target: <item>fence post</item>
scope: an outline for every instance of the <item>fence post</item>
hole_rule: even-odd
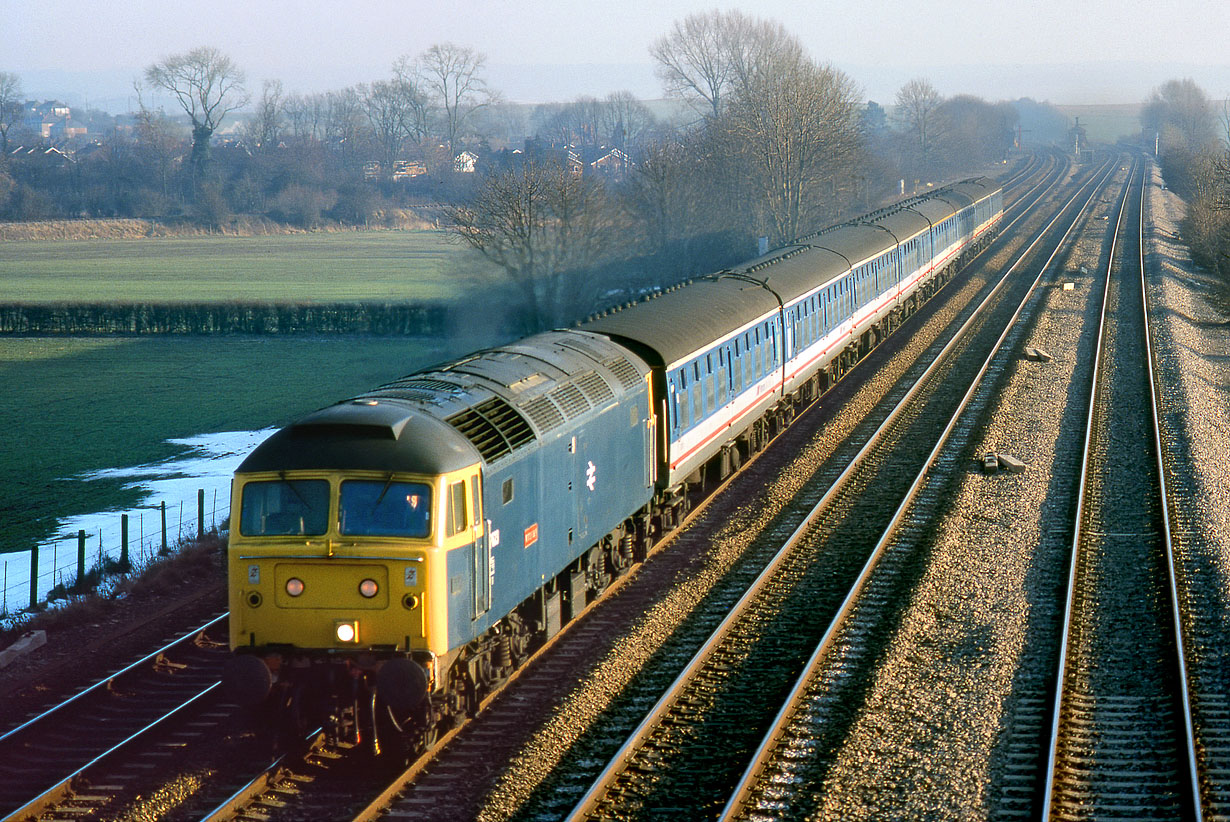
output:
[[[129,554],[129,518],[128,514],[122,514],[121,519],[121,547],[120,564],[122,572],[126,572],[130,569]]]
[[[161,545],[160,556],[166,556],[168,552],[167,541],[166,503],[164,499],[160,504],[161,522]]]
[[[197,536],[198,540],[202,539],[204,535],[204,521],[205,499],[205,492],[203,488],[198,490],[197,500],[198,518],[198,523]]]
[[[38,561],[38,546],[34,545],[31,550],[30,589],[30,608],[33,609],[37,604],[37,583]]]
[[[85,562],[85,551],[86,535],[84,529],[78,531],[77,562],[77,576],[76,587],[83,592],[86,577]]]

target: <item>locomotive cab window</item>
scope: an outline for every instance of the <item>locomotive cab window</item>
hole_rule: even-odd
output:
[[[348,480],[341,484],[339,503],[339,532],[347,536],[392,536],[416,538],[427,538],[431,528],[431,490],[428,485],[416,482],[399,482],[375,480]]]
[[[464,481],[451,484],[449,488],[448,507],[448,536],[453,536],[465,530],[469,520],[466,503],[466,486]]]
[[[240,531],[245,536],[303,536],[322,535],[327,532],[330,491],[327,480],[279,480],[250,482],[244,486],[241,504]]]

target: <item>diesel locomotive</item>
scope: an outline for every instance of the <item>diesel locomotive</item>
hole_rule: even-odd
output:
[[[270,705],[297,724],[329,722],[337,733],[406,739],[419,748],[477,705],[527,658],[681,521],[689,506],[689,489],[732,472],[937,289],[963,260],[991,240],[1002,217],[1002,190],[981,177],[954,184],[814,234],[739,267],[704,277],[566,329],[543,333],[424,370],[307,415],[272,435],[242,462],[234,477],[228,555],[231,659],[224,682],[237,701]]]

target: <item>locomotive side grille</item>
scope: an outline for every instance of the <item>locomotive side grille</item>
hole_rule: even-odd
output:
[[[511,406],[500,397],[494,397],[449,417],[445,420],[467,438],[475,447],[486,462],[490,463],[534,441],[535,436],[527,421]]]
[[[633,365],[624,356],[604,361],[604,365],[620,380],[621,384],[625,390],[632,390],[640,383],[641,377]]]
[[[520,406],[520,410],[524,412],[538,427],[544,433],[564,423],[564,418],[558,408],[546,397],[539,397]]]
[[[591,406],[589,402],[581,392],[573,385],[569,384],[558,387],[547,395],[558,404],[567,418],[571,419],[590,410]]]
[[[602,405],[614,399],[614,393],[604,379],[597,372],[589,372],[574,382],[594,406]]]

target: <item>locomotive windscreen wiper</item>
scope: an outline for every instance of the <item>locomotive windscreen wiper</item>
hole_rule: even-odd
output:
[[[280,471],[279,476],[309,512],[315,507],[299,492],[295,485],[295,480],[287,479],[285,471]]]
[[[371,511],[373,514],[377,510],[380,504],[390,487],[393,481],[393,473],[390,472],[382,489],[379,495],[373,504]]]

